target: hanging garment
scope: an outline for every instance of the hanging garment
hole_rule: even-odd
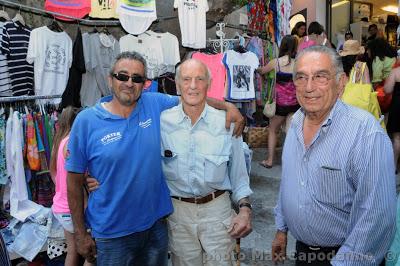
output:
[[[156,4],[155,0],[145,0],[147,1],[139,0],[118,0],[117,5],[117,13],[119,17],[120,22],[125,31],[131,34],[137,35],[142,33],[146,31],[152,23],[153,21],[157,19],[156,8]]]
[[[26,115],[26,143],[27,149],[26,156],[29,166],[30,169],[35,171],[39,171],[40,169],[40,164],[38,148],[36,136],[36,132],[33,118],[31,114]]]
[[[97,18],[118,18],[118,14],[116,12],[116,8],[117,0],[91,0],[91,10],[89,14],[90,17]]]
[[[259,65],[262,66],[264,61],[264,56],[263,43],[262,39],[256,36],[252,37],[246,46],[246,49],[256,54],[259,60]],[[262,76],[258,73],[255,74],[255,79],[254,83],[255,85],[256,101],[257,105],[262,106],[262,98],[263,84],[263,80]]]
[[[179,42],[176,36],[168,32],[162,33],[154,32],[150,30],[138,36],[144,38],[149,38],[152,40],[159,41],[161,46],[163,58],[158,75],[159,76],[169,72],[170,73],[175,73],[175,68],[176,64],[180,62]]]
[[[81,103],[83,107],[92,106],[103,96],[111,95],[107,79],[112,66],[111,65],[115,57],[119,54],[120,50],[119,44],[112,35],[101,34],[97,33],[89,34],[85,33],[82,36],[86,72],[82,77],[82,84],[80,93]]]
[[[182,46],[189,47],[197,49],[206,47],[206,13],[209,9],[208,2],[207,0],[174,0],[174,8],[178,8],[178,12],[179,22],[181,32],[182,40]]]
[[[55,12],[73,17],[78,18],[82,18],[86,16],[90,11],[91,5],[91,1],[89,0],[46,0],[45,3],[45,10]],[[54,16],[58,19],[68,21],[73,21],[73,19],[68,18],[61,16]]]
[[[66,32],[55,32],[50,30],[46,25],[32,30],[26,59],[30,64],[34,63],[35,91],[35,95],[62,95],[67,84],[69,73],[69,69],[72,63],[72,41]],[[54,99],[50,101],[55,104],[60,103],[61,99]]]
[[[3,108],[1,108],[0,111],[0,185],[5,185],[8,181],[8,176],[6,162],[6,122]],[[1,221],[0,223],[0,229],[1,227]]]
[[[210,70],[212,78],[211,85],[207,92],[207,96],[213,98],[220,100],[224,100],[226,94],[225,91],[226,69],[222,61],[224,54],[221,53],[217,54],[206,54],[197,52],[192,55],[192,59],[197,59],[201,61],[208,66]]]
[[[1,53],[0,54],[0,97],[8,96],[12,96],[11,83],[8,70],[7,59],[5,55]],[[0,21],[0,36],[2,35],[4,23]]]
[[[30,95],[34,94],[33,86],[34,72],[33,66],[26,61],[26,57],[30,36],[31,29],[18,22],[8,21],[3,26],[3,31],[1,39],[1,53],[7,57],[7,62],[11,84],[11,88],[13,96]]]
[[[80,90],[82,83],[82,74],[86,72],[85,65],[85,60],[83,51],[82,34],[79,26],[77,29],[77,33],[73,47],[73,56],[72,63],[71,67],[69,71],[69,76],[65,91],[62,96],[61,104],[61,108],[64,108],[70,105],[76,107],[81,107],[80,98]]]
[[[20,116],[19,112],[15,111],[12,115],[11,130],[11,143],[10,147],[11,151],[10,158],[10,164],[12,175],[10,176],[11,180],[10,203],[10,214],[14,217],[21,221],[25,221],[27,217],[37,212],[41,207],[28,199],[28,194],[25,175],[23,158],[22,151],[23,136],[22,131],[22,125],[19,116]]]
[[[259,62],[257,56],[253,52],[239,53],[233,50],[228,50],[224,56],[223,61],[227,69],[228,75],[228,91],[227,100],[251,100],[255,99],[254,80],[254,73],[255,69],[259,66]]]
[[[266,14],[263,1],[259,0],[251,0],[253,1],[249,1],[247,5],[248,9],[248,28],[251,30],[262,31],[264,28],[265,16]]]
[[[120,38],[120,42],[121,52],[128,51],[133,51],[137,52],[143,56],[146,61],[147,72],[146,75],[148,78],[153,79],[160,76],[160,71],[162,67],[164,57],[163,52],[161,41],[159,38],[147,36],[148,37],[142,37],[146,34],[143,34],[138,37],[131,35],[126,35]]]

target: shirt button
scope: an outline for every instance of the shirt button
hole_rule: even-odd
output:
[[[299,207],[301,210],[303,206],[301,205],[299,205]]]
[[[307,162],[307,158],[305,156],[303,160],[305,161],[303,162]]]
[[[301,185],[304,186],[304,182],[302,181],[301,180]]]

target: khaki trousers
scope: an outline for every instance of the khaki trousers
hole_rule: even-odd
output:
[[[169,248],[171,252],[172,266],[232,266],[234,261],[233,252],[235,245],[235,239],[231,238],[227,231],[235,214],[231,207],[231,201],[227,192],[217,198],[205,204],[195,204],[185,202],[172,198],[174,208],[174,212],[168,219]]]

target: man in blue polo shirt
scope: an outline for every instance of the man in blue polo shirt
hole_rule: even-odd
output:
[[[73,221],[78,252],[91,262],[97,257],[97,265],[151,265],[158,266],[167,265],[167,257],[168,235],[164,218],[173,211],[168,189],[161,168],[160,143],[160,113],[165,110],[178,104],[179,98],[156,93],[142,94],[142,89],[148,81],[145,77],[146,63],[138,53],[124,52],[117,57],[109,77],[109,84],[114,95],[102,98],[96,105],[81,112],[76,119],[71,131],[68,148],[69,155],[65,162],[68,173],[68,199]],[[85,215],[84,210],[82,187],[85,181],[84,174],[86,170],[100,182],[99,188],[90,194]],[[213,102],[216,108],[230,109],[232,105]],[[236,114],[234,120],[242,120],[241,116]],[[91,234],[87,233],[85,222],[91,230]]]

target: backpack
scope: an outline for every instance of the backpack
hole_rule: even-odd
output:
[[[379,121],[381,126],[385,129],[385,125],[383,119],[377,96],[377,94],[373,89],[372,85],[367,83],[363,84],[362,82],[362,75],[360,79],[358,83],[355,82],[356,72],[354,67],[353,67],[349,76],[349,81],[346,85],[343,94],[341,98],[344,103],[360,108],[369,112]],[[364,73],[366,63],[362,63],[361,71],[361,75]]]

